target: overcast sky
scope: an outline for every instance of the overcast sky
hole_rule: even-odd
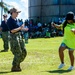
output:
[[[3,0],[4,2],[13,6],[19,10],[21,10],[21,12],[18,17],[18,18],[23,19],[23,20],[28,18],[28,0]],[[10,8],[9,7],[9,9],[10,9]],[[1,14],[1,11],[0,13]],[[1,15],[0,16],[1,17]],[[0,18],[0,19],[1,19],[1,18]]]

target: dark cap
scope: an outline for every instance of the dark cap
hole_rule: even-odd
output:
[[[9,13],[11,13],[15,12],[20,13],[22,11],[19,11],[19,10],[15,8],[11,8],[9,11]]]
[[[7,14],[4,14],[3,17],[7,17]]]
[[[74,20],[74,13],[72,12],[68,12],[66,16],[66,20]]]

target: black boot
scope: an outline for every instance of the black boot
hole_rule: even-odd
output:
[[[12,66],[11,71],[12,72],[20,72],[21,70],[20,65],[16,66]]]

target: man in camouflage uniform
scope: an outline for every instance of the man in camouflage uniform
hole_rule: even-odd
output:
[[[9,30],[7,24],[7,15],[5,15],[7,14],[3,15],[4,20],[2,21],[0,29],[1,29],[2,33],[2,39],[4,44],[3,47],[5,49],[0,51],[2,52],[7,52],[9,48],[9,39],[8,38],[9,34]]]
[[[21,36],[21,32],[23,28],[24,30],[23,26],[24,27],[23,25],[20,26],[17,24],[16,17],[19,15],[17,14],[21,12],[17,10],[18,9],[13,8],[12,9],[11,8],[9,12],[11,15],[7,22],[8,26],[10,30],[10,42],[11,50],[14,56],[13,60],[12,65],[11,71],[13,72],[17,71],[21,71],[20,64],[23,60],[24,61],[25,58],[27,54],[24,42]]]

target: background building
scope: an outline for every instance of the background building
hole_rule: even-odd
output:
[[[33,18],[31,19],[36,20],[38,16],[39,17],[40,17],[41,22],[43,23],[47,22],[56,21],[57,22],[59,18],[63,18],[67,13],[67,12],[72,11],[75,13],[75,0],[29,0],[29,17],[30,19]]]

